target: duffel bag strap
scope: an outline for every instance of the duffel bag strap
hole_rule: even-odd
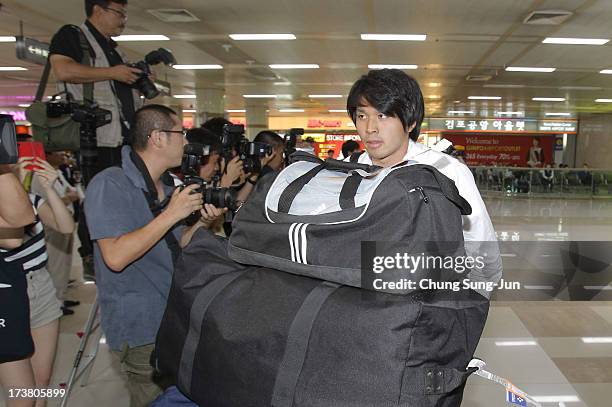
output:
[[[292,407],[296,389],[306,356],[309,341],[312,329],[321,308],[328,297],[338,289],[340,285],[326,281],[320,284],[313,289],[306,298],[297,313],[290,327],[284,354],[277,373],[272,396],[272,407]]]
[[[355,196],[363,177],[357,170],[361,170],[367,174],[372,174],[381,169],[377,166],[372,166],[365,164],[354,163],[336,160],[328,159],[297,178],[288,185],[279,197],[278,212],[288,214],[294,200],[299,193],[318,173],[324,169],[346,173],[353,171],[344,184],[340,194],[340,205],[342,209],[355,208]]]
[[[202,328],[203,322],[206,312],[213,301],[226,287],[247,271],[245,270],[237,272],[229,273],[217,278],[205,286],[197,295],[191,307],[190,313],[189,328],[182,350],[177,380],[177,384],[182,391],[187,394],[191,394],[194,361],[197,349],[202,333]]]

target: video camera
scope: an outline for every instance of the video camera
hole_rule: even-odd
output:
[[[137,81],[131,86],[139,91],[144,95],[146,99],[152,99],[158,96],[160,93],[153,82],[149,77],[151,74],[151,65],[162,63],[168,66],[176,65],[176,59],[170,51],[164,48],[158,48],[160,49],[148,53],[143,60],[137,62],[132,64],[128,64],[128,66],[139,69],[142,71]]]
[[[261,163],[260,158],[273,154],[274,150],[272,146],[264,143],[250,142],[244,135],[244,125],[239,125],[227,124],[223,127],[222,136],[222,156],[224,157],[226,165],[233,158],[237,155],[243,162],[243,166],[244,172],[253,174],[261,172]]]
[[[284,152],[285,160],[285,166],[288,166],[290,163],[290,156],[296,152],[297,136],[301,136],[305,133],[303,128],[292,128],[285,134],[284,139],[285,148]]]
[[[236,210],[236,204],[234,196],[231,190],[227,188],[223,188],[213,185],[208,185],[206,181],[199,176],[202,158],[210,154],[210,146],[206,146],[198,143],[185,144],[181,167],[181,172],[184,176],[184,187],[195,184],[199,186],[195,191],[202,194],[204,203],[208,203],[213,205],[218,208],[227,208],[231,210]],[[192,225],[196,223],[200,216],[199,212],[194,212],[185,220],[187,225]]]
[[[18,160],[18,148],[15,123],[11,115],[0,114],[0,164],[15,164]]]
[[[88,183],[95,174],[95,166],[97,158],[97,142],[96,129],[109,123],[112,121],[112,112],[108,110],[100,108],[97,103],[90,101],[85,101],[82,103],[75,102],[71,94],[66,92],[66,100],[59,99],[59,95],[54,95],[51,101],[46,104],[47,116],[51,118],[57,118],[63,115],[71,115],[72,120],[80,124],[79,134],[80,142],[80,164],[82,168],[84,181]]]

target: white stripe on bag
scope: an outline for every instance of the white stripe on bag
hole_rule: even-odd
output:
[[[301,238],[302,260],[303,264],[308,264],[306,259],[307,253],[307,243],[306,230],[309,224],[305,224],[301,230],[300,232],[301,236]]]
[[[296,255],[296,262],[301,263],[302,263],[300,250],[299,239],[299,232],[300,228],[304,225],[301,223],[299,223],[293,232],[293,237]]]
[[[290,245],[291,253],[291,259],[294,263],[296,261],[295,250],[293,239],[293,230],[297,224],[293,223],[290,227],[289,229],[288,236]]]

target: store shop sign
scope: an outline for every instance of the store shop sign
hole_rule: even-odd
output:
[[[340,120],[325,120],[313,119],[309,119],[307,125],[308,128],[338,128],[342,127],[342,121]]]
[[[14,121],[27,121],[27,119],[24,111],[0,111],[0,114],[4,114],[12,116]]]
[[[559,132],[561,133],[576,132],[576,122],[570,122],[548,121],[543,121],[539,123],[538,130],[541,131]]]
[[[478,120],[431,118],[429,121],[429,130],[435,130],[458,131],[478,131],[501,132],[522,132],[537,131],[536,121],[532,120],[494,119],[482,119]]]
[[[19,36],[21,37],[17,37],[16,46],[16,55],[18,59],[41,65],[45,65],[49,54],[49,44],[30,38]]]

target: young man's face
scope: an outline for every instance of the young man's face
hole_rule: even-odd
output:
[[[399,118],[388,116],[378,111],[364,101],[366,105],[357,107],[356,114],[356,127],[359,135],[364,144],[373,164],[385,167],[391,166],[401,162],[407,152],[409,141],[409,133],[414,125],[405,131]]]

